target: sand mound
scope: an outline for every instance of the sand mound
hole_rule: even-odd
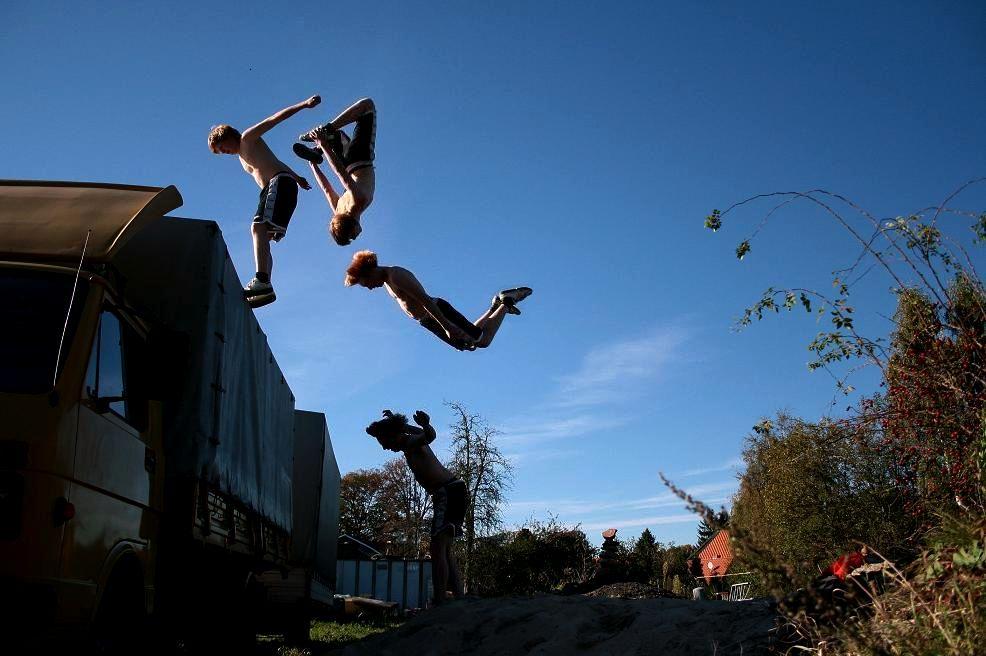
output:
[[[467,599],[423,613],[392,632],[377,635],[347,647],[343,655],[406,656],[469,654],[477,656],[510,654],[569,655],[574,653],[593,654],[745,655],[766,653],[775,616],[766,605],[758,602],[737,603],[670,599],[644,599],[636,600],[544,595],[530,598]]]
[[[590,592],[585,593],[585,596],[592,597],[617,598],[626,599],[677,598],[671,592],[665,591],[657,587],[635,582],[627,582],[625,583],[616,583],[602,586]]]

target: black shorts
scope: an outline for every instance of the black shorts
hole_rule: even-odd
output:
[[[287,228],[297,203],[298,185],[294,177],[286,173],[277,173],[260,192],[259,203],[253,222],[267,224],[268,230],[274,241],[279,241],[286,233]]]
[[[452,527],[454,537],[462,533],[462,528],[465,516],[468,496],[465,483],[462,479],[456,478],[451,480],[432,492],[433,516],[431,535],[434,536]]]
[[[359,116],[356,120],[352,138],[342,151],[341,158],[345,164],[348,174],[360,169],[372,166],[375,156],[376,109]]]
[[[461,329],[474,340],[479,340],[483,334],[483,330],[467,319],[445,300],[436,297],[435,302],[442,314],[452,323]],[[458,350],[466,350],[466,344],[459,340],[451,340],[438,321],[431,317],[427,317],[418,322],[424,327],[444,341]]]

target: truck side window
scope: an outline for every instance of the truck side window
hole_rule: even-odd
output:
[[[140,398],[137,378],[140,368],[139,360],[143,357],[143,342],[133,329],[111,312],[105,310],[101,315],[96,339],[90,359],[86,382],[86,394],[91,399],[101,399],[106,402],[109,409],[139,430],[146,428],[146,400]]]

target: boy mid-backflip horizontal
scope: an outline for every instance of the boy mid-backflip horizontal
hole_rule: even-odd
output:
[[[359,285],[371,289],[383,286],[408,316],[415,320],[442,340],[460,351],[488,347],[495,336],[506,314],[522,314],[516,305],[533,292],[529,286],[503,290],[494,296],[490,307],[476,322],[470,322],[444,299],[430,296],[415,276],[409,270],[396,266],[379,266],[375,252],[363,250],[356,253],[346,273],[345,286]]]
[[[333,120],[300,136],[301,141],[315,142],[319,149],[310,148],[302,144],[295,144],[293,148],[297,155],[309,162],[313,173],[333,212],[329,227],[330,234],[338,245],[348,245],[362,232],[360,220],[362,214],[373,201],[375,189],[375,171],[373,163],[375,156],[376,108],[372,99],[363,98],[346,109]],[[341,183],[343,191],[340,196],[318,166],[323,160],[323,155]],[[342,130],[343,126],[355,123],[351,140]]]
[[[271,303],[276,299],[270,280],[272,265],[270,241],[280,241],[284,236],[297,203],[298,186],[310,190],[308,182],[275,156],[262,138],[263,134],[302,109],[314,107],[320,103],[320,97],[315,95],[300,103],[287,107],[241,133],[229,125],[219,125],[212,128],[208,137],[208,144],[213,153],[238,155],[242,167],[256,182],[261,189],[258,207],[251,226],[257,275],[245,286],[244,295],[251,306],[258,307]]]
[[[444,603],[447,590],[457,599],[463,595],[462,581],[452,549],[455,537],[461,533],[468,505],[469,497],[465,482],[447,469],[438,459],[429,446],[436,438],[436,432],[430,424],[430,417],[423,410],[418,410],[413,417],[417,426],[410,426],[404,416],[385,409],[383,418],[367,426],[366,432],[377,439],[381,446],[389,451],[402,452],[416,480],[432,496],[433,514],[430,548],[435,605]]]

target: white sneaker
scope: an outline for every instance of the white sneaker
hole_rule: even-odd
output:
[[[273,303],[276,299],[276,295],[272,292],[271,293],[252,297],[246,301],[250,307],[256,309]]]
[[[261,282],[255,277],[244,287],[244,298],[249,299],[258,296],[265,295],[273,293],[273,286],[268,282]]]

